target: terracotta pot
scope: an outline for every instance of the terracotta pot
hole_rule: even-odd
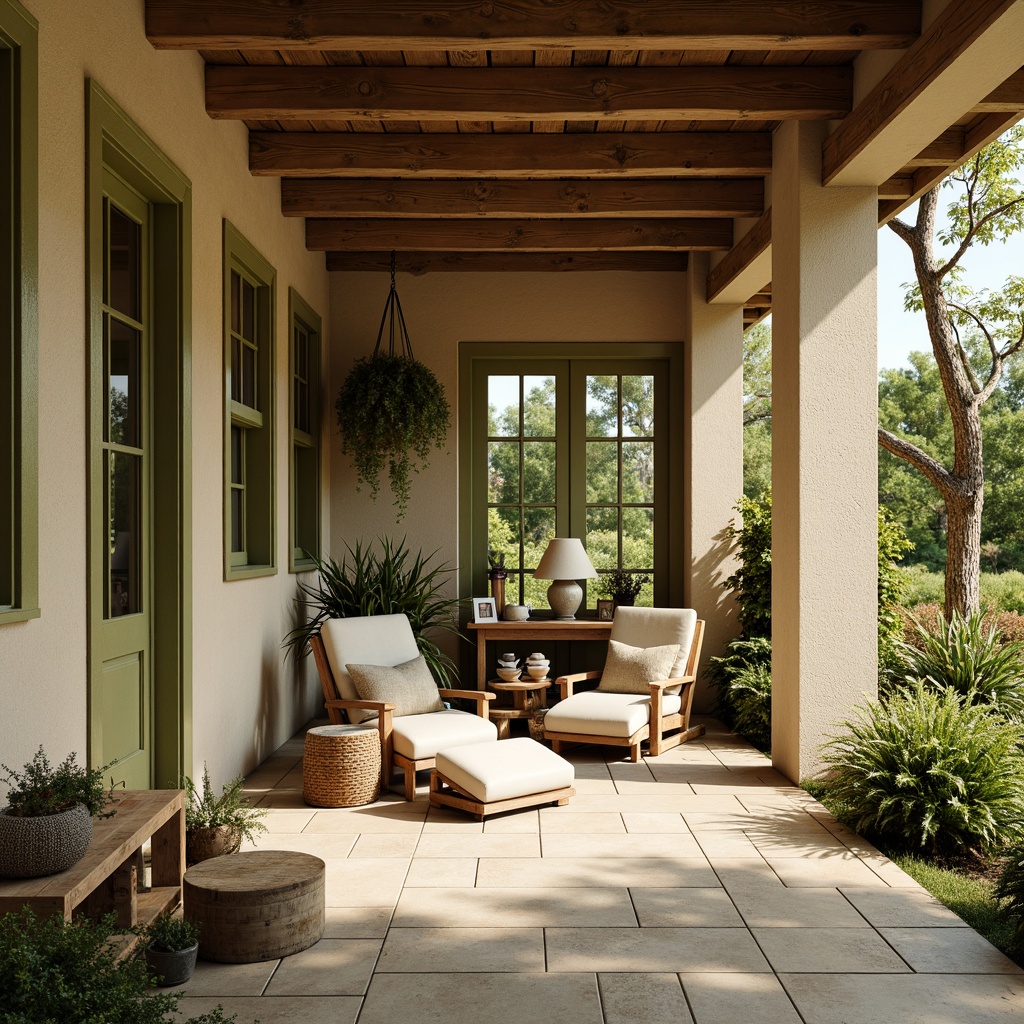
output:
[[[186,832],[186,864],[192,865],[215,857],[238,852],[242,835],[230,826],[218,826],[210,828],[196,828]]]
[[[36,817],[22,817],[9,814],[7,807],[0,811],[0,877],[15,878],[31,878],[51,875],[67,870],[84,856],[90,844],[93,832],[92,818],[85,804],[79,804],[72,808],[55,814]]]
[[[157,986],[162,987],[180,985],[190,980],[195,970],[198,952],[198,941],[186,949],[171,952],[146,949],[145,956],[147,963],[157,978]]]

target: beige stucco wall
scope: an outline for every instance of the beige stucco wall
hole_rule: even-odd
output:
[[[305,669],[298,684],[279,646],[289,626],[296,579],[287,572],[288,482],[287,386],[287,288],[292,285],[328,321],[328,291],[323,255],[305,251],[302,222],[281,217],[278,181],[252,178],[247,171],[247,132],[241,124],[213,122],[205,113],[202,60],[194,53],[155,52],[144,38],[143,3],[132,0],[24,0],[40,23],[39,153],[40,503],[40,619],[0,627],[0,761],[21,765],[42,741],[54,755],[86,750],[86,501],[85,190],[85,79],[92,77],[192,182],[193,606],[193,768],[208,760],[215,784],[252,767],[285,739],[315,709],[318,686]],[[277,576],[225,584],[222,578],[222,219],[227,217],[263,254],[277,270]]]
[[[366,541],[383,534],[407,538],[410,545],[428,552],[439,548],[439,558],[456,567],[460,562],[458,527],[458,347],[460,341],[601,342],[686,341],[687,275],[672,273],[581,272],[577,273],[463,273],[398,274],[397,283],[415,354],[439,376],[453,406],[453,427],[447,452],[434,453],[429,471],[413,479],[408,515],[398,524],[388,490],[374,504],[365,491],[357,494],[351,461],[339,455],[336,430],[332,423],[332,462],[331,539],[334,556],[341,557],[345,542]],[[331,275],[332,343],[332,400],[356,358],[372,352],[388,287],[386,273],[336,273]],[[688,572],[681,559],[678,572]]]

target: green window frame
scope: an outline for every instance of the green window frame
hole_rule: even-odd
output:
[[[275,362],[276,270],[229,221],[224,220],[224,370],[225,394],[224,445],[224,579],[229,580],[276,574],[275,539]]]
[[[487,551],[495,536],[510,535],[513,552],[507,562],[506,601],[530,603],[544,614],[547,584],[530,576],[551,535],[583,538],[600,575],[619,567],[652,573],[654,582],[641,593],[640,602],[676,606],[683,598],[683,460],[682,345],[669,343],[521,344],[463,343],[460,349],[460,475],[460,542],[469,571],[459,579],[463,597],[487,593]],[[646,423],[626,422],[625,409],[643,406],[643,395],[630,393],[651,384],[654,388],[653,414]],[[628,545],[637,532],[651,537],[649,564],[638,564],[636,544]],[[588,581],[581,617],[595,609],[599,581]],[[653,469],[654,486],[644,470]]]
[[[321,553],[321,477],[320,468],[322,319],[294,288],[289,288],[289,412],[290,434],[289,461],[289,571],[295,573],[312,570]]]
[[[40,616],[38,586],[38,330],[36,298],[38,287],[38,22],[17,0],[0,0],[0,235],[0,382],[0,506],[0,624],[29,620]]]

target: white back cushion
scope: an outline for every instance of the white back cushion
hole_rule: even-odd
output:
[[[419,657],[419,652],[408,618],[403,614],[328,619],[321,625],[321,635],[328,660],[341,698],[353,700],[361,699],[345,666],[350,663],[393,667]],[[350,722],[359,723],[374,713],[351,709],[348,713]]]
[[[678,678],[685,674],[697,621],[697,613],[694,609],[621,607],[615,609],[610,639],[635,647],[652,647],[674,644],[679,644],[679,652],[668,678]]]

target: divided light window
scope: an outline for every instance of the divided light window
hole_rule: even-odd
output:
[[[276,571],[274,553],[274,297],[276,274],[273,268],[228,221],[224,222],[225,352],[226,403],[225,430],[225,579],[271,574]]]
[[[290,402],[291,435],[290,458],[290,544],[289,568],[293,573],[314,568],[314,559],[319,558],[321,525],[320,512],[320,453],[321,319],[294,289],[289,289],[290,357],[291,379]]]
[[[15,0],[0,0],[0,623],[18,621],[38,616],[37,381],[37,328],[35,298],[37,290],[37,21]]]

